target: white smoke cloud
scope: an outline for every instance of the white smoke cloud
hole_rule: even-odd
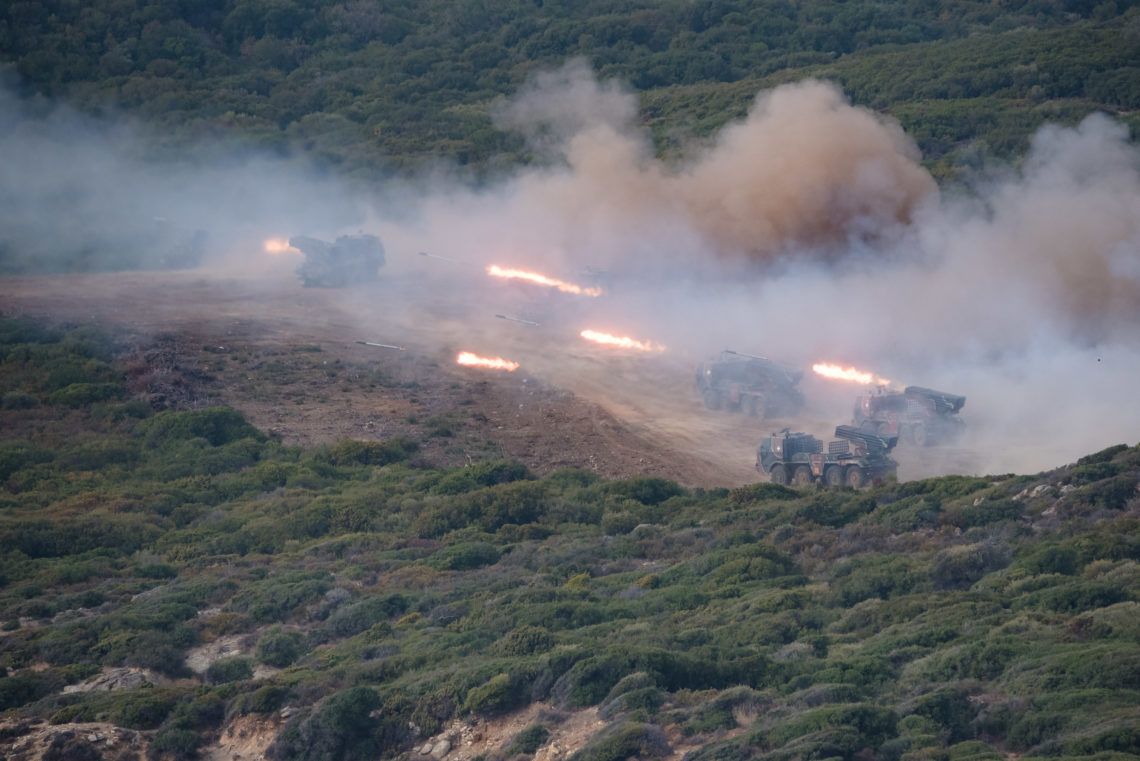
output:
[[[1039,132],[1026,159],[970,198],[940,197],[913,144],[895,122],[850,104],[833,85],[810,81],[760,94],[747,116],[704,141],[694,140],[684,159],[669,163],[655,157],[648,132],[638,122],[637,96],[617,82],[599,82],[583,62],[575,62],[541,75],[493,110],[500,126],[524,133],[541,161],[493,184],[473,185],[440,175],[368,190],[318,178],[294,162],[245,154],[160,165],[137,158],[137,134],[58,111],[47,119],[30,117],[12,97],[0,93],[0,114],[19,114],[0,123],[0,246],[41,256],[65,255],[84,239],[159,216],[209,228],[213,240],[365,231],[379,233],[390,253],[386,271],[397,277],[428,277],[429,287],[392,292],[441,344],[481,329],[477,318],[507,310],[482,268],[491,263],[523,267],[573,281],[589,266],[608,270],[607,295],[559,316],[569,331],[618,325],[639,338],[665,344],[674,364],[694,363],[728,347],[806,368],[818,360],[855,365],[895,380],[966,395],[970,454],[909,473],[1034,471],[1056,466],[1108,445],[1140,439],[1140,411],[1133,388],[1140,373],[1140,158],[1124,129],[1105,116],[1091,116],[1076,128],[1048,127]],[[807,380],[812,396],[803,422],[817,431],[848,420],[857,386]],[[656,369],[634,378],[578,378],[558,361],[560,348],[534,341],[549,381],[605,395],[606,384],[632,383],[640,396],[655,393]],[[658,414],[691,417],[670,422],[672,432],[701,425],[699,410],[663,400]],[[426,262],[419,251],[455,258],[470,266]],[[661,397],[686,392],[661,383]]]

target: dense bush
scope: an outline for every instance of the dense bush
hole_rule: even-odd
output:
[[[339,761],[343,759],[361,759],[370,758],[386,750],[375,736],[382,722],[371,714],[382,706],[380,699],[375,691],[367,687],[353,687],[333,695],[322,703],[308,717],[289,723],[267,751],[267,757],[281,761]]]
[[[508,759],[520,754],[533,755],[546,741],[550,735],[549,729],[540,724],[534,724],[522,730],[504,747],[503,752]]]
[[[398,437],[385,442],[368,442],[346,439],[333,446],[330,451],[330,459],[334,464],[343,466],[352,465],[368,465],[381,466],[406,460],[418,451],[419,443],[406,438]]]
[[[608,727],[596,735],[582,748],[570,756],[571,761],[623,761],[629,758],[655,758],[667,756],[672,752],[667,739],[658,726],[634,722],[624,722]]]
[[[245,656],[233,656],[216,660],[208,667],[205,675],[207,680],[212,684],[219,684],[250,679],[253,674],[253,661]]]
[[[290,710],[269,755],[276,759],[367,759],[405,756],[465,712],[496,715],[545,699],[562,709],[593,705],[609,727],[580,752],[585,760],[668,753],[663,737],[693,737],[692,761],[792,761],[797,758],[900,761],[996,761],[997,751],[1065,756],[1132,753],[1140,665],[1140,506],[1123,485],[1140,461],[1140,448],[1112,448],[1048,479],[1077,489],[1056,489],[1024,502],[1006,498],[1043,477],[931,478],[855,492],[753,487],[688,491],[657,478],[608,483],[585,471],[562,471],[538,480],[512,462],[452,469],[384,464],[383,445],[350,442],[305,452],[251,435],[236,413],[215,410],[204,417],[118,415],[112,406],[0,411],[0,421],[42,421],[45,436],[0,443],[0,462],[7,472],[0,500],[0,707],[18,711],[19,720],[102,721],[148,731],[163,756],[191,758],[234,716]],[[57,342],[0,348],[4,372],[17,371],[26,394],[46,397],[49,364],[61,383],[74,368],[111,359],[92,341],[81,361]],[[250,657],[218,660],[197,684],[185,665],[189,649],[231,634],[252,642],[258,632],[256,658],[283,671],[254,683]],[[173,686],[62,693],[62,687],[118,666],[158,670]],[[542,711],[529,729],[490,757],[533,752],[566,718],[557,711]]]
[[[306,651],[305,638],[300,631],[285,630],[279,625],[271,626],[257,641],[257,657],[262,663],[279,668],[284,668],[292,664]]]
[[[136,430],[147,447],[160,447],[183,441],[200,438],[205,440],[210,446],[220,446],[248,438],[262,442],[266,437],[250,424],[235,410],[225,407],[213,407],[201,410],[161,412],[139,423]]]

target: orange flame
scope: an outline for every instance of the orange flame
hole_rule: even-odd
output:
[[[481,357],[469,352],[460,352],[456,358],[456,362],[461,365],[467,366],[514,371],[519,367],[519,363],[507,360],[497,357],[491,358]]]
[[[596,297],[601,295],[602,289],[594,287],[583,287],[545,276],[541,274],[517,269],[505,268],[495,265],[491,265],[486,268],[489,275],[507,279],[519,279],[545,286],[552,287],[566,293]]]
[[[266,252],[272,254],[281,254],[294,249],[290,245],[287,239],[279,238],[271,238],[264,241],[263,247]]]
[[[623,337],[587,329],[580,332],[580,336],[588,340],[601,344],[634,349],[642,351],[655,351],[660,352],[665,350],[665,346],[648,341],[641,341],[628,337]]]
[[[867,385],[877,385],[884,386],[892,384],[890,380],[877,376],[873,373],[861,371],[853,367],[845,368],[835,364],[817,363],[812,366],[813,371],[820,375],[831,379],[849,381]]]

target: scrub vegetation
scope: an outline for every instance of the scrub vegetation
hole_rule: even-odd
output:
[[[563,711],[595,705],[608,726],[573,756],[578,761],[606,761],[666,755],[682,737],[694,743],[690,761],[813,758],[956,761],[1021,757],[1124,759],[1140,752],[1140,446],[1114,446],[1056,471],[1029,476],[946,477],[880,486],[870,491],[794,489],[766,485],[694,491],[655,477],[609,482],[583,470],[562,470],[539,478],[517,463],[488,460],[457,469],[433,468],[410,440],[300,448],[284,446],[226,407],[156,412],[131,397],[111,340],[89,329],[56,330],[19,318],[0,320],[0,666],[0,707],[12,721],[104,721],[149,734],[152,755],[191,758],[236,717],[290,711],[268,754],[277,760],[392,758],[413,750],[456,718],[501,716],[542,700]],[[141,669],[153,683],[112,691],[63,691],[121,666]],[[504,758],[531,755],[547,740],[547,727],[536,723],[501,750]],[[245,644],[197,672],[187,654],[225,638]]]
[[[460,0],[445,3],[308,0],[217,0],[210,2],[23,0],[0,9],[0,54],[30,91],[64,97],[89,113],[124,112],[158,125],[166,148],[194,139],[226,137],[279,152],[299,151],[344,174],[369,179],[421,168],[442,158],[481,172],[501,170],[531,159],[520,138],[499,129],[492,117],[498,98],[516,92],[530,73],[583,57],[603,79],[619,78],[638,92],[659,153],[668,153],[740,116],[760,90],[809,76],[837,81],[857,104],[891,113],[915,136],[929,164],[943,178],[978,167],[991,157],[1012,158],[1024,153],[1029,135],[1045,121],[1073,124],[1093,110],[1105,110],[1135,125],[1140,98],[1140,10],[1134,0],[1013,0],[997,3],[969,0],[885,5],[864,0],[763,0],[642,0],[638,2],[539,0]]]

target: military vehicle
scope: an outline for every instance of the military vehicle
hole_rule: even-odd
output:
[[[908,386],[902,391],[882,391],[861,396],[856,399],[852,424],[865,431],[898,436],[903,440],[922,447],[950,441],[962,433],[966,424],[957,415],[965,403],[966,397],[916,386]]]
[[[786,429],[762,440],[757,452],[756,470],[768,474],[771,482],[782,485],[804,486],[820,481],[830,487],[849,486],[856,488],[883,481],[887,475],[896,471],[897,463],[888,456],[898,441],[897,436],[883,436],[846,425],[839,425],[835,430],[835,435],[839,440],[829,442],[827,452],[823,453],[823,442],[807,433],[791,433]]]
[[[724,350],[717,359],[699,363],[696,370],[696,384],[706,406],[713,410],[727,409],[740,411],[750,416],[779,417],[793,414],[801,408],[805,397],[796,387],[803,375],[802,371],[779,364],[766,358]]]
[[[351,284],[375,281],[378,277],[378,270],[385,262],[384,248],[377,236],[360,234],[340,236],[332,243],[305,236],[295,236],[289,239],[290,246],[299,250],[305,255],[305,261],[298,267],[297,272],[305,287],[343,287]]]

